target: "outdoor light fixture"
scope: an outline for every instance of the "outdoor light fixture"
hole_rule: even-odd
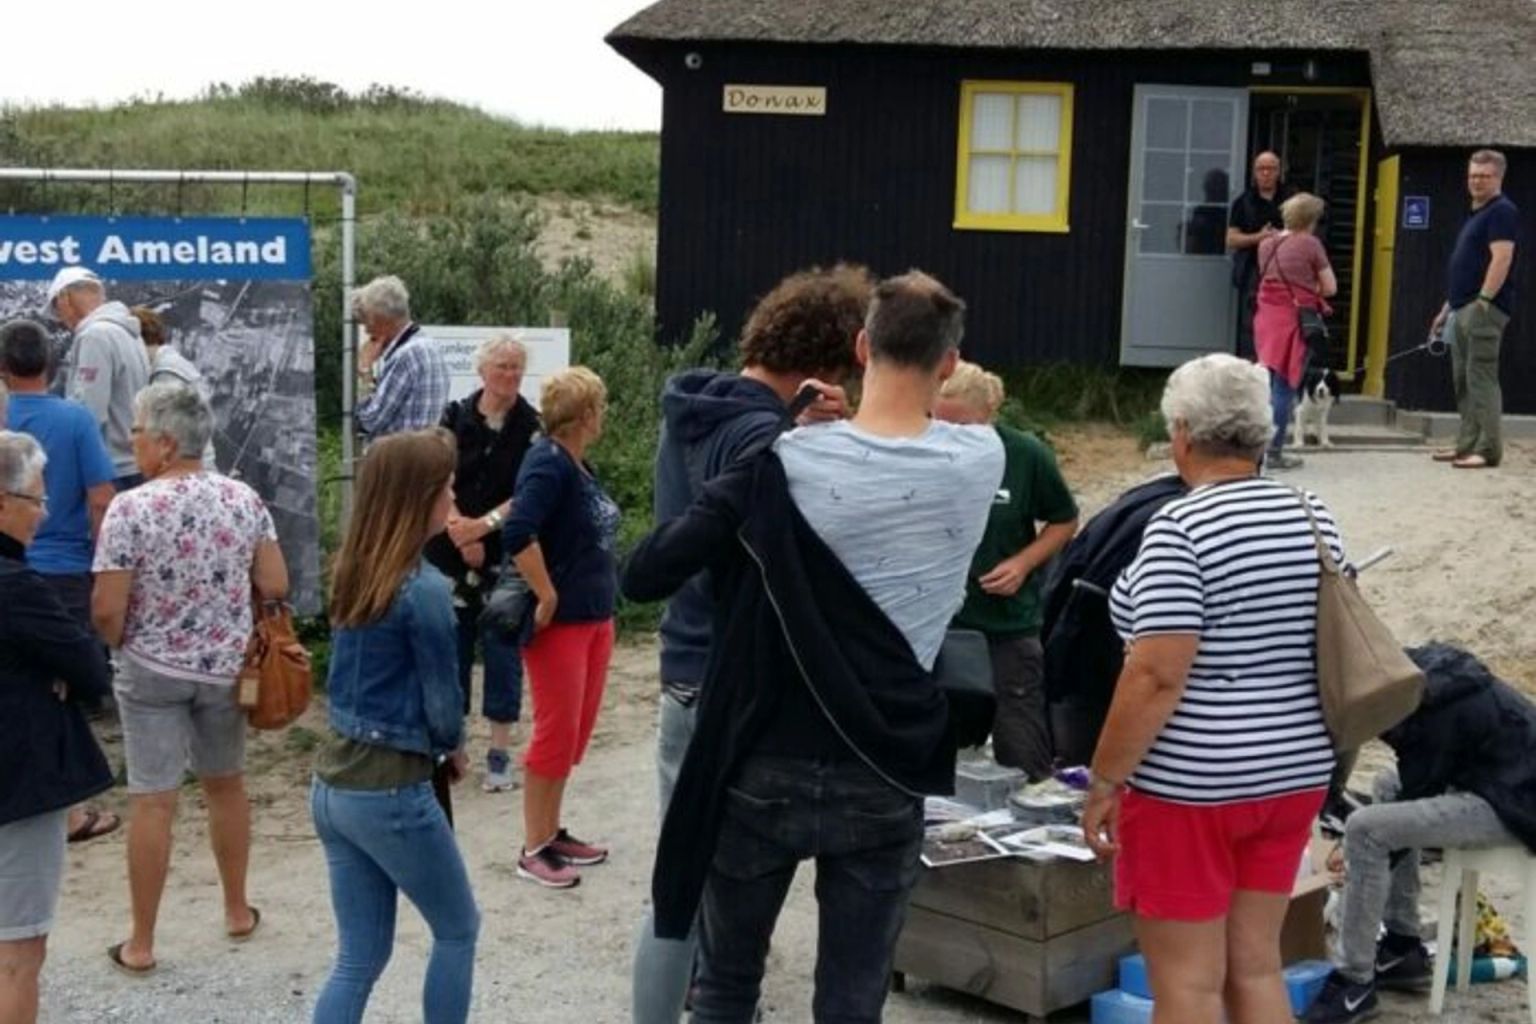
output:
[[[690,51],[684,57],[683,62],[686,68],[690,70],[699,70],[703,64],[703,57],[698,51]]]

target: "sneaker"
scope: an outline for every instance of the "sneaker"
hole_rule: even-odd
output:
[[[1266,467],[1271,470],[1280,471],[1298,469],[1304,466],[1304,460],[1299,457],[1286,454],[1282,452],[1271,452],[1266,459]]]
[[[511,759],[506,751],[492,748],[487,755],[487,769],[482,784],[483,791],[489,793],[505,792],[517,788],[518,783],[511,769]]]
[[[563,826],[548,845],[567,862],[572,865],[587,866],[603,863],[608,857],[609,851],[605,848],[588,843],[572,836]]]
[[[563,889],[577,886],[582,878],[573,866],[553,848],[553,843],[547,843],[532,854],[524,850],[519,858],[516,871],[518,876],[549,888]]]
[[[1375,958],[1375,983],[1379,989],[1410,992],[1423,992],[1429,990],[1432,984],[1431,958],[1426,947],[1417,937],[1397,935],[1389,932],[1378,945]]]
[[[1335,969],[1327,978],[1321,991],[1304,1016],[1300,1018],[1303,1024],[1352,1024],[1374,1018],[1380,1011],[1374,982],[1356,983]]]

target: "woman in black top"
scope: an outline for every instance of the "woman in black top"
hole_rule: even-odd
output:
[[[454,582],[454,602],[458,625],[459,673],[466,716],[470,708],[476,642],[482,647],[485,667],[482,694],[482,714],[490,723],[491,741],[483,787],[490,793],[515,788],[509,752],[513,726],[521,718],[522,666],[517,644],[478,624],[485,597],[503,563],[499,528],[509,512],[518,469],[540,425],[537,411],[519,394],[527,363],[527,348],[513,335],[502,333],[487,339],[476,351],[476,364],[484,387],[446,406],[440,425],[455,434],[458,456],[453,488],[455,509],[447,532],[431,540],[426,557]]]
[[[40,445],[29,435],[0,430],[0,979],[0,1021],[33,1022],[38,1011],[38,980],[59,894],[69,806],[108,789],[113,777],[80,709],[80,703],[98,699],[109,691],[107,667],[100,643],[69,615],[45,581],[25,564],[24,552],[47,513],[42,472],[46,459]]]

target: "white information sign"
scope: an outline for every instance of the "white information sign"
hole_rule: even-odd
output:
[[[448,365],[451,381],[450,396],[453,400],[465,397],[482,385],[475,367],[474,354],[481,343],[492,336],[501,333],[510,333],[519,338],[528,349],[528,363],[521,387],[521,394],[537,409],[541,385],[544,378],[570,366],[570,329],[566,327],[519,327],[422,325],[422,331],[438,342]]]

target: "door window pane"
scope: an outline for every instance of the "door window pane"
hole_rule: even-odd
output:
[[[1223,255],[1225,251],[1225,237],[1228,207],[1224,205],[1196,205],[1185,207],[1184,238],[1184,253],[1206,255]]]
[[[1182,203],[1185,198],[1185,155],[1181,152],[1176,153],[1148,152],[1145,156],[1142,189],[1142,199],[1150,201],[1170,201]]]
[[[1226,153],[1212,155],[1192,152],[1189,159],[1184,199],[1192,203],[1228,203],[1231,198],[1231,183],[1228,167],[1230,158]]]
[[[1061,96],[1053,94],[1021,94],[1018,98],[1018,110],[1016,148],[1021,151],[1039,153],[1056,153],[1059,144],[1061,113]]]
[[[1198,150],[1228,151],[1232,145],[1235,115],[1234,105],[1230,101],[1200,99],[1191,102],[1191,131],[1190,148]]]
[[[1147,101],[1145,132],[1147,146],[1156,149],[1182,150],[1186,148],[1187,139],[1188,105],[1185,100],[1166,98],[1154,98]]]
[[[1017,158],[1015,168],[1014,213],[1047,214],[1055,209],[1056,199],[1057,161],[1054,156],[1026,156]]]
[[[991,214],[1009,213],[1009,174],[1011,158],[1004,156],[989,156],[973,155],[969,162],[969,177],[967,199],[967,208],[974,213]]]
[[[1147,227],[1135,229],[1139,240],[1139,251],[1144,254],[1177,254],[1181,252],[1182,221],[1184,208],[1182,204],[1170,203],[1142,203],[1139,221]]]
[[[971,134],[971,150],[1008,150],[1013,148],[1013,97],[1007,94],[989,93],[979,93],[974,98]]]

